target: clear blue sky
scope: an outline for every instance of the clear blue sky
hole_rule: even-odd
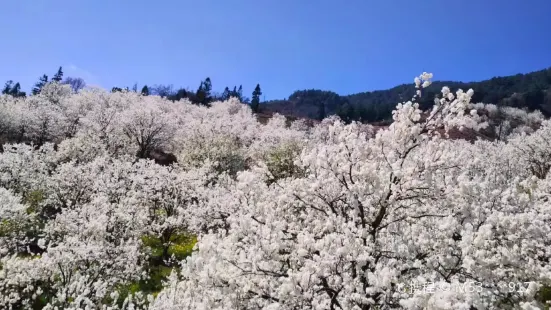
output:
[[[161,84],[171,84],[196,89],[202,79],[210,75],[215,90],[220,91],[227,85],[243,84],[245,93],[249,95],[256,83],[260,83],[266,99],[284,98],[297,89],[314,88],[332,90],[342,94],[389,88],[398,84],[412,82],[412,78],[423,71],[433,72],[436,79],[469,81],[538,70],[551,66],[551,0],[338,0],[198,0],[194,1],[92,0],[4,0],[0,6],[0,26],[5,36],[0,45],[0,84],[9,79],[21,82],[26,92],[43,72],[51,76],[61,64],[67,76],[82,76],[88,83],[104,87]]]

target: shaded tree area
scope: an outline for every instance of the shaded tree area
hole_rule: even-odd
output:
[[[11,80],[10,80],[5,83],[1,93],[6,95],[10,95],[14,97],[25,97],[26,93],[22,91],[21,92],[21,87],[19,82],[15,83]]]
[[[286,115],[302,118],[321,119],[334,114],[342,114],[342,110],[350,104],[346,97],[340,96],[335,92],[316,89],[310,89],[308,90],[304,90],[296,91],[289,96],[286,100],[272,100],[267,102],[262,108],[266,111],[280,113]]]

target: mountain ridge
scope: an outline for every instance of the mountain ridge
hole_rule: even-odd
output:
[[[362,92],[346,95],[340,95],[333,91],[316,89],[298,90],[292,93],[288,98],[281,100],[271,100],[263,103],[262,108],[263,113],[278,113],[293,117],[302,118],[321,119],[330,115],[336,114],[346,121],[379,122],[390,122],[392,111],[398,103],[410,100],[414,96],[416,90],[412,82],[411,84],[401,84],[385,90],[378,90]],[[467,90],[471,88],[475,91],[473,102],[481,102],[514,107],[530,110],[541,110],[547,117],[551,117],[551,67],[523,74],[520,73],[508,76],[497,76],[486,80],[471,82],[449,81],[435,81],[426,90],[419,102],[423,109],[430,108],[433,104],[435,96],[439,94],[443,86],[447,86],[454,91],[460,89]]]

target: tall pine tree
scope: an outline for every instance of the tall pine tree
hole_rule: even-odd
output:
[[[35,95],[39,94],[41,90],[48,82],[48,76],[44,74],[43,76],[39,78],[39,80],[35,85],[35,86],[32,90],[32,94]]]
[[[26,93],[21,91],[21,87],[19,82],[18,82],[11,88],[10,92],[10,96],[11,95],[14,97],[25,97],[26,95]]]
[[[237,92],[237,97],[238,97],[241,102],[243,98],[243,90],[242,85],[240,85]]]
[[[208,77],[203,81],[202,81],[196,93],[196,103],[202,105],[208,105],[211,101],[211,97],[212,85],[211,81],[209,77]]]
[[[170,100],[173,101],[178,101],[185,98],[188,98],[188,92],[186,89],[182,88],[180,88],[174,93],[166,97]]]
[[[252,94],[251,107],[251,108],[254,113],[258,113],[259,111],[260,99],[260,95],[262,95],[261,89],[259,84],[257,84]]]
[[[221,96],[222,98],[222,100],[228,100],[230,97],[230,91],[228,87],[225,87],[224,91]]]
[[[61,82],[63,78],[63,74],[62,67],[60,66],[56,74],[53,76],[52,81],[53,82],[61,83],[59,82]]]
[[[145,96],[148,96],[150,93],[149,89],[147,85],[144,85],[141,91],[141,94]]]
[[[3,89],[2,90],[2,94],[10,94],[12,88],[13,82],[12,80],[8,80],[5,84]]]
[[[195,101],[194,103],[198,104],[202,104],[204,102],[206,95],[205,97],[204,87],[204,83],[205,82],[201,81],[200,85],[197,90],[196,92]]]
[[[228,88],[229,95],[228,98],[232,97],[236,98],[241,102],[243,102],[242,85],[240,85],[238,89],[235,85],[232,91],[231,90],[230,92]]]
[[[205,94],[204,101],[201,103],[204,105],[208,105],[211,101],[212,84],[210,79],[208,76],[203,83],[204,87],[203,90]]]

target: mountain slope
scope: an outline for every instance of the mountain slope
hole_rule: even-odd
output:
[[[329,115],[336,114],[347,120],[358,120],[370,122],[384,121],[391,119],[391,112],[399,102],[410,100],[415,92],[414,83],[400,85],[390,89],[366,92],[342,96],[330,91],[316,90],[308,90],[296,91],[285,100],[275,100],[266,102],[263,106],[263,112],[276,113],[297,117],[319,119]],[[551,68],[524,74],[501,77],[495,77],[491,79],[477,82],[435,81],[425,92],[421,101],[421,105],[424,109],[432,107],[434,97],[439,93],[443,86],[448,86],[454,91],[460,88],[465,90],[472,88],[475,92],[472,102],[480,102],[524,108],[531,110],[539,109],[547,116],[551,116]]]

